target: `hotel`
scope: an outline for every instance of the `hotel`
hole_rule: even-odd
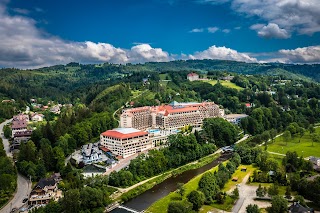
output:
[[[120,117],[120,126],[126,128],[134,128],[142,130],[145,130],[149,128],[157,128],[169,130],[181,128],[187,125],[190,125],[196,128],[201,127],[204,118],[220,117],[224,116],[224,110],[220,109],[218,105],[212,102],[192,103],[179,103],[175,101],[168,105],[156,106],[150,106],[128,109],[124,109]]]

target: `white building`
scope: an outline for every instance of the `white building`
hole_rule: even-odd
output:
[[[190,81],[194,81],[199,80],[199,75],[195,73],[191,72],[193,73],[189,73],[187,76],[187,79]]]
[[[157,128],[170,130],[171,129],[176,129],[181,128],[187,125],[191,125],[195,128],[201,127],[204,118],[222,117],[224,114],[224,110],[219,108],[219,106],[213,102],[191,103],[179,103],[174,101],[168,105],[155,106],[149,107],[151,106],[140,107],[136,108],[124,109],[120,117],[120,126],[127,128],[134,128],[138,129],[143,130],[150,128]]]
[[[137,130],[139,129],[129,128],[118,128],[104,132],[100,135],[100,144],[105,147],[109,149],[112,153],[118,156],[122,156],[124,158],[129,156],[149,149],[152,148],[152,143],[149,139],[149,135],[148,132]]]
[[[228,122],[238,125],[240,123],[241,119],[242,119],[248,116],[249,115],[243,114],[227,114],[229,115],[225,115],[224,117]]]
[[[315,157],[311,156],[309,157],[309,161],[310,161],[315,165],[319,167],[320,165],[320,158],[319,157]]]
[[[30,116],[32,121],[36,122],[40,122],[43,121],[44,115],[42,114],[35,113]]]

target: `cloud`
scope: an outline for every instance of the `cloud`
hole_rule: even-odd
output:
[[[29,10],[20,8],[13,8],[12,11],[14,11],[16,13],[24,15],[27,15],[31,12]]]
[[[207,3],[215,5],[222,4],[229,2],[231,0],[196,0],[196,2],[203,4],[209,4]]]
[[[262,21],[268,22],[267,26],[271,23],[275,24],[281,29],[286,30],[288,36],[292,33],[304,34],[311,35],[316,32],[320,32],[320,5],[319,0],[251,0],[221,0],[223,1],[215,0],[199,0],[196,2],[211,4],[223,3],[230,2],[233,10],[237,12],[245,15],[248,17],[258,17]]]
[[[297,48],[292,50],[288,50],[284,49],[283,50],[279,50],[279,52],[283,57],[288,59],[290,63],[320,63],[320,46],[308,46],[310,47]]]
[[[235,30],[239,30],[243,27],[239,26],[238,27],[234,27]]]
[[[16,15],[12,16],[7,14],[5,5],[0,4],[0,65],[5,67],[31,68],[61,64],[65,64],[74,61],[85,63],[99,63],[103,62],[120,63],[134,63],[152,61],[167,61],[172,60],[171,56],[160,48],[154,48],[147,44],[139,44],[134,46],[130,49],[117,48],[110,44],[106,43],[95,43],[90,41],[80,42],[68,41],[48,34],[37,29],[35,20],[22,16]]]
[[[207,29],[209,33],[214,33],[218,31],[220,29],[217,27],[208,27]]]
[[[231,30],[229,29],[223,29],[222,32],[226,33],[226,34],[231,32]]]
[[[196,52],[195,54],[189,56],[190,59],[212,59],[231,60],[237,61],[252,62],[258,62],[256,58],[253,58],[248,55],[249,54],[244,53],[240,53],[235,50],[228,48],[224,47],[218,47],[214,45],[214,46],[209,47],[208,49],[200,52]]]
[[[279,28],[284,29],[288,32],[296,32],[302,34],[312,34],[320,31],[320,5],[318,0],[266,0],[262,1],[258,0],[254,0],[250,1],[246,0],[232,0],[232,8],[236,11],[245,14],[249,16],[256,16],[270,23],[276,24]]]
[[[204,32],[204,29],[202,28],[195,28],[190,31],[188,32],[193,33],[197,33]]]
[[[268,25],[258,24],[253,25],[249,28],[257,31],[259,36],[265,38],[270,38],[285,39],[290,38],[290,34],[284,29],[280,29],[278,25],[274,23],[269,23]]]

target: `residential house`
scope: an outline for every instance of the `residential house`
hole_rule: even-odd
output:
[[[59,190],[58,189],[56,180],[52,178],[43,178],[45,179],[41,179],[36,185],[31,192],[29,198],[29,205],[34,205],[47,204],[51,201],[49,200],[58,200],[61,196],[62,198],[62,192]]]
[[[314,210],[309,208],[307,208],[303,206],[298,202],[294,202],[288,209],[288,212],[291,213],[309,213],[314,212]]]
[[[243,114],[227,114],[229,115],[225,115],[224,118],[231,123],[239,125],[237,124],[240,124],[241,119],[242,119],[248,116],[249,115]]]
[[[60,114],[61,110],[60,112],[60,106],[58,105],[56,105],[52,107],[51,106],[50,111],[56,114]]]
[[[193,73],[189,73],[187,76],[187,79],[190,81],[194,81],[199,80],[199,75],[197,73],[191,72]]]
[[[103,161],[103,156],[105,156],[102,151],[102,150],[99,149],[98,144],[99,143],[92,144],[94,143],[90,143],[90,144],[83,145],[81,151],[83,159],[82,160],[84,163],[86,165],[94,163],[97,163]]]
[[[42,114],[35,113],[30,116],[32,121],[36,122],[40,122],[43,121],[44,117],[44,115]]]

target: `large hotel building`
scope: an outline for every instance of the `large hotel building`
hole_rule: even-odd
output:
[[[219,117],[224,117],[224,110],[219,108],[219,106],[212,102],[192,103],[184,103],[172,102],[171,104],[159,106],[148,106],[128,109],[124,109],[120,118],[120,124],[121,128],[118,128],[104,132],[100,136],[100,141],[101,145],[109,149],[114,155],[125,157],[147,150],[162,144],[166,144],[169,135],[178,133],[176,130],[185,126],[190,125],[197,128],[197,127],[201,127],[204,118]]]
[[[148,106],[128,109],[124,109],[120,118],[120,123],[121,127],[128,128],[134,128],[142,130],[149,128],[157,128],[164,129],[168,130],[181,128],[187,125],[190,125],[194,127],[201,127],[203,119],[207,118],[216,117],[220,117],[224,116],[224,110],[220,109],[218,105],[212,102],[192,103],[183,103],[173,102],[169,105],[155,106]]]

